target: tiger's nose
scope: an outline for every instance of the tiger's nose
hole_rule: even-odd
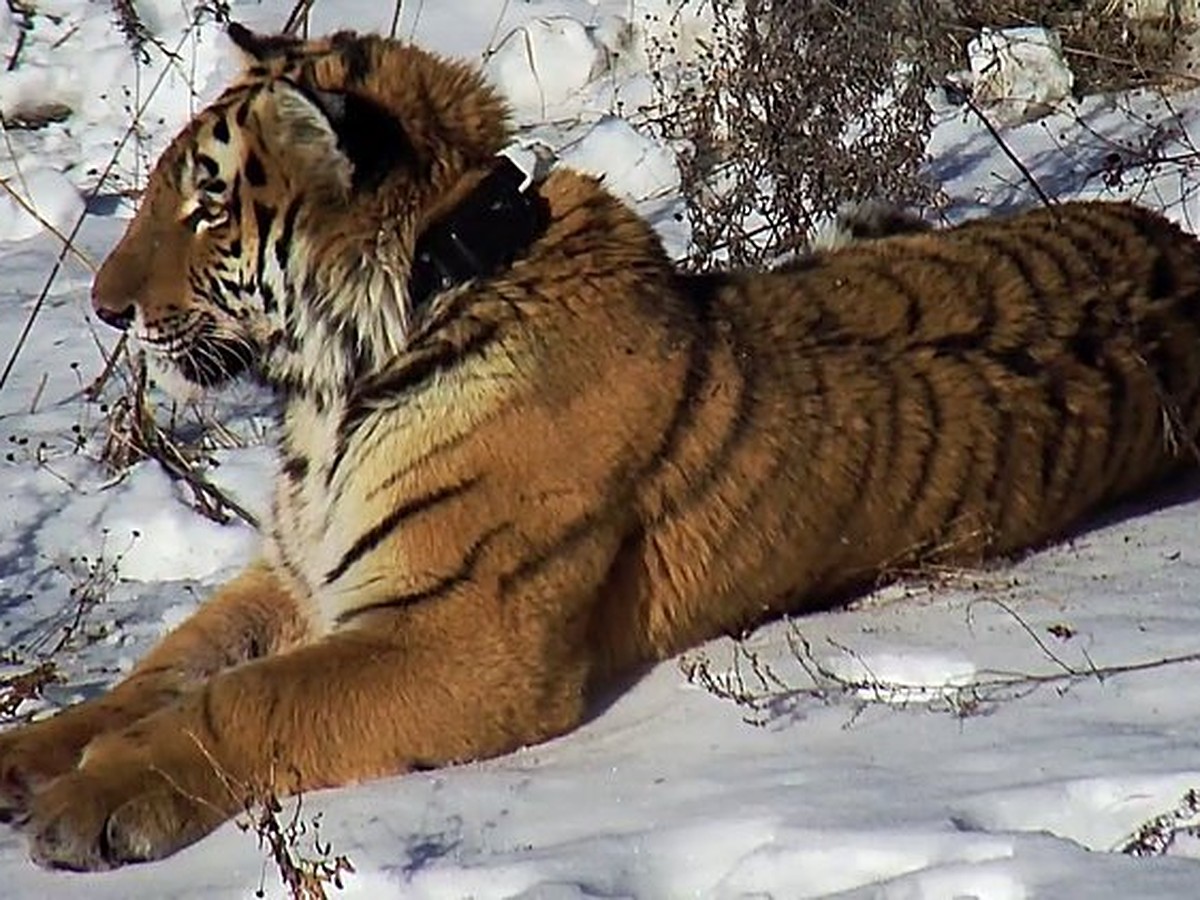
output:
[[[135,307],[131,304],[119,310],[115,310],[95,302],[94,307],[97,316],[106,324],[120,330],[127,330],[134,320],[135,314]]]

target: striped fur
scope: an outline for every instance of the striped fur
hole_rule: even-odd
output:
[[[397,43],[345,35],[301,45],[236,33],[252,58],[245,75],[176,140],[157,166],[141,211],[95,281],[95,306],[112,320],[134,305],[138,335],[181,377],[209,386],[251,368],[285,398],[274,512],[260,563],[219,592],[107,695],[0,739],[0,807],[29,822],[35,860],[91,870],[163,856],[206,833],[255,792],[305,790],[497,754],[571,730],[593,697],[650,662],[778,613],[822,607],[923,560],[962,565],[1048,541],[1110,503],[1192,463],[1200,417],[1200,245],[1156,214],[1126,204],[1073,204],[935,233],[919,231],[816,254],[773,271],[686,275],[673,270],[651,230],[594,180],[560,170],[539,187],[550,212],[546,233],[510,269],[412,308],[405,287],[416,235],[478,180],[507,134],[501,104],[471,71]],[[391,144],[363,150],[362,133],[385,135]]]

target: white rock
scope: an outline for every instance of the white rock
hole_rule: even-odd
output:
[[[595,41],[589,29],[576,19],[565,17],[537,18],[508,34],[484,65],[486,75],[504,94],[518,119],[541,119],[581,91],[605,66],[607,55],[605,49]]]
[[[1039,27],[1022,27],[997,30],[985,29],[967,45],[975,102],[988,109],[999,124],[1014,124],[1044,115],[1071,95],[1073,75],[1062,53],[1060,40],[1055,32]]]

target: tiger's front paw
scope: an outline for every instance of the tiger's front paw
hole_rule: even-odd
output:
[[[49,723],[39,723],[15,729],[0,735],[0,822],[22,825],[28,817],[28,804],[36,790],[61,775],[74,769],[80,752],[69,740],[55,739],[54,729],[48,727]]]
[[[204,836],[227,818],[228,803],[218,803],[186,788],[187,777],[177,780],[158,766],[132,760],[128,764],[85,765],[77,771],[63,776],[35,793],[29,805],[30,856],[42,867],[83,871],[97,871],[163,858]]]

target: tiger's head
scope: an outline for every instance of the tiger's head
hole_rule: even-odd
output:
[[[243,74],[176,137],[154,167],[137,215],[94,279],[93,307],[103,322],[133,331],[168,381],[205,389],[250,371],[277,385],[329,394],[340,391],[402,348],[411,321],[407,285],[416,236],[460,193],[458,186],[473,171],[486,167],[508,140],[507,114],[502,102],[473,69],[398,42],[346,33],[314,41],[258,36],[235,24],[229,34],[246,56]]]

